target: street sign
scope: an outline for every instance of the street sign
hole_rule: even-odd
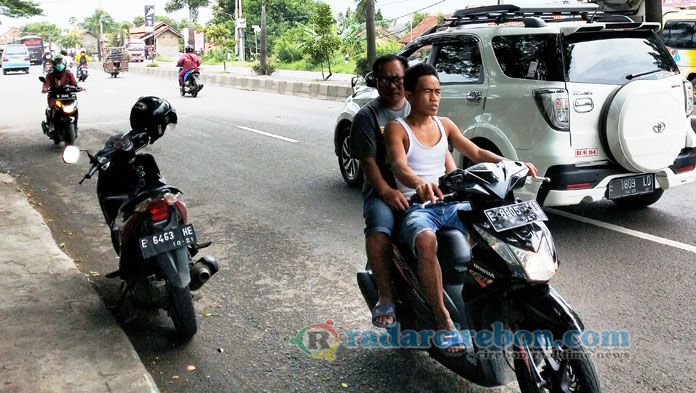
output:
[[[240,19],[236,19],[236,27],[239,28],[245,28],[247,27],[246,20],[245,18],[238,18]]]
[[[144,24],[146,33],[153,33],[155,28],[155,12],[154,5],[146,5],[144,6],[145,14],[145,20]]]

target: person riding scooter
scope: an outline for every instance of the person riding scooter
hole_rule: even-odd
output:
[[[183,85],[184,81],[184,75],[189,71],[195,69],[201,65],[201,61],[199,57],[194,53],[194,47],[191,45],[187,45],[185,48],[185,54],[181,56],[176,65],[178,67],[180,67],[179,78],[179,86]],[[199,90],[202,89],[203,85],[199,85]]]
[[[69,85],[77,87],[77,82],[73,74],[66,70],[66,65],[63,63],[64,59],[62,55],[58,54],[53,57],[53,68],[52,72],[48,73],[42,87],[42,93],[47,93],[50,88]],[[55,107],[56,99],[49,95],[47,98],[48,107],[46,111],[46,124],[50,123]],[[80,92],[85,88],[79,87]],[[77,118],[75,124],[77,127]]]

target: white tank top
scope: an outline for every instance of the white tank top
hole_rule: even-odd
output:
[[[445,161],[448,148],[448,142],[444,127],[438,116],[433,116],[441,135],[440,140],[433,146],[425,146],[416,138],[411,129],[402,118],[397,119],[407,132],[409,140],[409,147],[406,153],[408,166],[415,172],[415,174],[428,183],[438,183],[438,179],[445,174]],[[415,190],[406,186],[396,179],[396,183],[398,190],[408,198],[415,194]]]

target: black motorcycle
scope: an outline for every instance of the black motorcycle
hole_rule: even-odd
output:
[[[140,307],[152,309],[161,308],[167,310],[180,337],[186,339],[191,337],[198,331],[191,291],[197,290],[218,271],[218,263],[213,257],[206,256],[193,263],[192,258],[201,249],[209,246],[212,242],[198,243],[193,226],[187,223],[188,216],[186,207],[181,199],[181,191],[165,182],[152,155],[136,153],[151,140],[147,133],[132,132],[110,137],[102,150],[93,156],[88,153],[91,166],[80,182],[91,178],[98,170],[97,196],[106,222],[110,229],[112,244],[120,258],[119,269],[105,277],[123,279],[126,285],[121,302],[128,296]],[[64,162],[75,163],[80,150],[73,146],[64,152]]]
[[[601,393],[600,383],[593,363],[574,333],[581,333],[585,326],[571,307],[548,282],[558,269],[558,261],[551,233],[543,222],[547,218],[536,201],[523,202],[514,198],[513,191],[523,186],[529,175],[529,169],[521,162],[505,160],[497,164],[479,164],[464,170],[458,169],[440,178],[439,186],[445,195],[445,201],[470,202],[471,210],[457,212],[460,219],[475,242],[472,248],[465,234],[457,230],[442,230],[437,233],[438,245],[437,253],[442,273],[445,304],[460,332],[467,332],[463,351],[453,354],[435,345],[427,346],[432,357],[463,377],[481,386],[500,386],[517,379],[523,393],[562,392]],[[433,331],[436,327],[434,316],[417,273],[417,259],[406,245],[394,243],[392,282],[395,293],[398,330]],[[357,273],[357,281],[368,306],[372,309],[378,300],[376,283],[369,267]],[[482,331],[492,332],[497,328],[521,339],[488,345],[472,338]],[[548,334],[529,336],[521,332],[544,332]]]
[[[184,83],[180,87],[180,95],[184,96],[189,93],[192,97],[197,97],[199,91],[203,88],[203,84],[200,81],[200,73],[198,67],[187,72],[184,76]]]
[[[77,66],[76,77],[79,83],[86,80],[88,76],[88,69],[87,64],[82,64]]]
[[[42,129],[44,134],[53,140],[54,144],[59,144],[61,141],[65,141],[65,146],[74,145],[78,135],[78,128],[77,124],[78,116],[78,105],[76,93],[83,90],[77,86],[67,85],[50,87],[48,93],[50,98],[54,99],[54,104],[46,109],[45,114],[46,118],[42,123]],[[44,82],[47,80],[43,77],[39,77],[40,81]]]

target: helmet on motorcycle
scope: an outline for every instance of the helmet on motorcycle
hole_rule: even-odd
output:
[[[85,53],[86,51],[86,49],[85,48],[81,48],[80,51],[81,53]]]
[[[194,47],[191,45],[186,45],[185,48],[185,52],[187,53],[194,52]]]
[[[145,96],[139,98],[133,106],[130,115],[130,124],[133,131],[140,132],[146,132],[150,139],[150,145],[163,135],[168,125],[174,130],[177,122],[177,115],[175,109],[165,100],[161,98],[153,96]]]

